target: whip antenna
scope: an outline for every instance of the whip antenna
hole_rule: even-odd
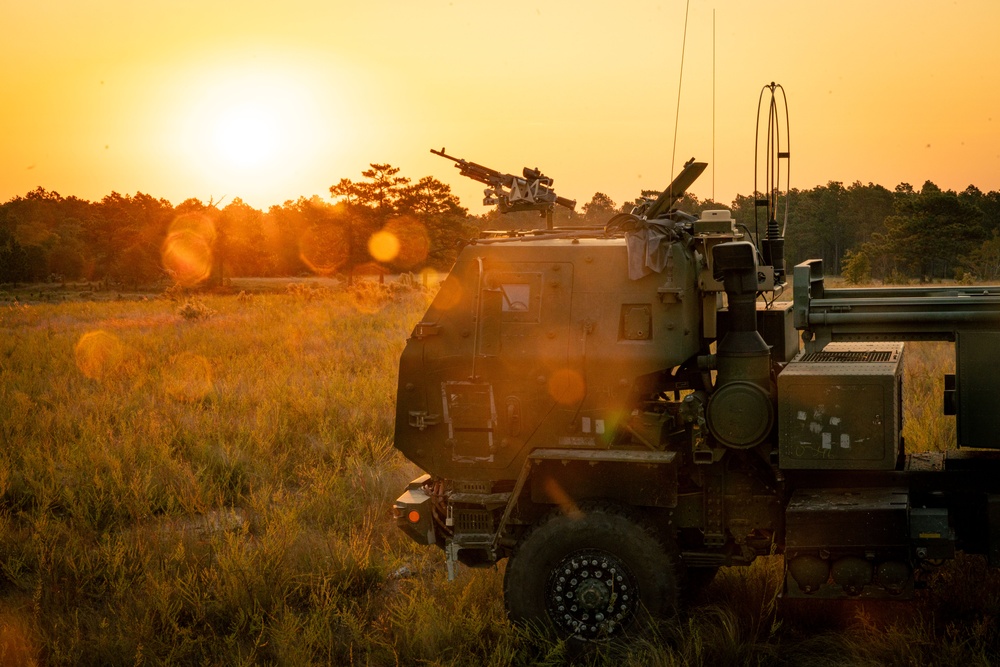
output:
[[[712,201],[716,202],[715,191],[716,158],[715,154],[716,140],[716,11],[713,7],[713,17],[712,64],[712,165]]]
[[[785,274],[784,259],[784,235],[787,227],[790,163],[788,128],[788,111],[786,98],[782,85],[773,82],[763,87],[760,95],[757,114],[757,132],[755,140],[754,212],[755,222],[755,234],[759,240],[758,211],[762,208],[766,209],[767,223],[765,238],[760,243],[764,263],[774,267],[775,283],[782,282]],[[762,161],[760,156],[761,120],[761,110],[764,103],[765,90],[770,92],[766,136],[766,146]],[[779,229],[777,220],[780,189],[782,160],[785,160],[785,192],[783,218],[783,227]],[[781,106],[784,110],[784,134],[781,130],[781,118],[778,108],[779,90]],[[763,191],[758,184],[758,178],[763,169]]]
[[[686,37],[688,21],[688,14],[691,0],[687,0],[686,7],[682,43],[682,48],[678,89],[677,106],[675,117],[675,126],[673,144],[671,167],[670,173],[672,178],[674,172],[679,121],[679,116],[681,97],[681,90],[683,78],[684,63],[684,59],[686,48]]]

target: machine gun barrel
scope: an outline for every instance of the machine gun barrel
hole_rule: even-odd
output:
[[[460,169],[461,175],[466,176],[484,184],[493,186],[501,183],[505,175],[498,171],[489,168],[482,165],[452,156],[447,154],[444,147],[439,151],[431,149],[431,153],[448,159],[456,163],[456,168]]]
[[[576,200],[572,200],[565,198],[557,196],[555,200],[555,203],[570,209],[575,209],[576,204]]]
[[[538,169],[524,168],[522,177],[500,172],[482,165],[449,155],[443,147],[440,151],[431,149],[432,153],[455,162],[462,175],[489,186],[493,191],[486,191],[487,197],[484,203],[499,203],[501,212],[507,212],[517,210],[550,210],[554,203],[571,209],[575,209],[576,201],[557,196],[552,188],[553,179],[544,175]]]

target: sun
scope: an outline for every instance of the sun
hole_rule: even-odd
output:
[[[211,86],[207,86],[190,99],[190,118],[186,130],[197,160],[203,167],[219,176],[230,174],[245,180],[254,173],[272,170],[277,160],[289,157],[305,145],[303,134],[316,122],[310,116],[311,103],[308,90],[294,84],[294,80],[252,71],[227,74]]]
[[[283,118],[280,109],[271,107],[259,101],[248,100],[228,107],[222,105],[217,112],[211,131],[213,150],[220,160],[226,162],[235,167],[254,167],[259,166],[274,158],[279,147],[288,142],[287,129],[293,126],[294,118]]]
[[[194,193],[208,193],[202,197],[239,197],[252,202],[273,203],[287,199],[293,191],[301,195],[303,175],[317,171],[340,149],[343,137],[334,128],[345,126],[337,103],[333,102],[324,79],[304,64],[276,58],[219,61],[212,64],[200,61],[196,70],[186,70],[187,76],[178,76],[170,106],[170,125],[161,138],[179,179],[192,184]]]

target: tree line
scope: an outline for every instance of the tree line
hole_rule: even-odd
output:
[[[389,164],[372,164],[357,182],[344,178],[330,188],[332,202],[316,196],[287,201],[261,212],[237,197],[226,204],[189,199],[177,205],[141,192],[131,196],[113,192],[96,203],[39,188],[0,205],[0,283],[90,280],[129,285],[149,284],[168,277],[174,266],[166,257],[172,238],[183,244],[178,262],[191,261],[200,249],[189,237],[196,232],[210,253],[209,284],[234,276],[354,275],[359,272],[415,271],[425,267],[448,269],[458,252],[458,240],[476,235],[472,219],[447,185],[428,176],[413,182]],[[388,249],[372,250],[372,239],[387,238]]]
[[[189,199],[177,205],[140,192],[132,196],[112,192],[96,203],[39,188],[0,204],[0,283],[87,280],[137,286],[167,278],[195,256],[205,261],[208,284],[220,284],[226,277],[253,276],[343,275],[349,279],[359,273],[414,271],[427,267],[448,270],[463,242],[487,228],[531,228],[545,224],[536,214],[525,213],[500,216],[495,210],[480,216],[471,216],[446,184],[430,176],[414,181],[389,164],[371,164],[358,181],[344,178],[329,188],[330,199],[301,197],[261,212],[237,198],[227,203]],[[971,185],[961,192],[945,191],[928,181],[918,190],[903,182],[893,190],[873,184],[831,182],[808,190],[792,189],[779,203],[787,201],[786,258],[789,265],[814,257],[822,258],[828,274],[841,274],[855,282],[874,280],[893,282],[963,278],[1000,280],[1000,192],[985,193]],[[556,207],[555,225],[599,225],[659,192],[643,191],[635,200],[618,204],[600,191],[575,211]],[[728,208],[746,229],[763,231],[767,222],[755,196],[739,196],[728,206],[687,194],[678,207],[695,215],[706,209]],[[165,259],[172,239],[187,239],[175,262]],[[203,228],[209,231],[191,245],[190,236]]]
[[[941,189],[929,180],[918,190],[908,183],[901,183],[892,190],[878,184],[857,182],[845,187],[842,182],[833,181],[807,190],[793,189],[779,199],[777,221],[785,228],[785,205],[788,211],[785,233],[785,255],[787,267],[809,259],[822,258],[827,275],[841,275],[854,284],[875,281],[900,284],[913,281],[960,280],[1000,281],[1000,191],[983,192],[973,184],[960,192]],[[727,208],[744,228],[755,234],[763,235],[766,229],[766,208],[757,205],[761,197],[738,195],[731,205],[725,206],[687,194],[678,207],[693,214],[712,208]]]
[[[839,181],[804,191],[792,190],[788,197],[790,212],[786,240],[786,256],[794,263],[811,258],[822,258],[827,273],[838,274],[855,283],[873,280],[890,283],[957,279],[996,281],[1000,276],[1000,191],[983,192],[973,185],[960,192],[944,190],[927,180],[919,190],[904,182],[890,190],[880,185],[856,182],[846,187]],[[741,197],[737,202],[742,212],[753,208],[753,202]]]

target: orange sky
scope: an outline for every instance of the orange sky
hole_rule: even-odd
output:
[[[819,2],[691,1],[676,160],[672,154],[685,1],[479,0],[146,0],[7,0],[0,9],[6,37],[0,43],[0,128],[0,202],[39,186],[93,200],[112,192],[144,192],[173,202],[240,197],[257,208],[328,191],[342,176],[357,180],[369,162],[390,162],[413,179],[430,174],[451,185],[474,214],[482,212],[481,187],[429,152],[432,146],[506,172],[536,166],[554,178],[558,194],[584,202],[601,190],[621,204],[644,188],[662,188],[687,157],[712,162],[713,9],[715,13],[715,162],[692,190],[725,203],[753,188],[754,123],[761,86],[776,80],[787,92],[791,118],[792,186],[806,189],[832,180],[921,185],[928,178],[944,188],[1000,190],[1000,2],[911,0]]]

